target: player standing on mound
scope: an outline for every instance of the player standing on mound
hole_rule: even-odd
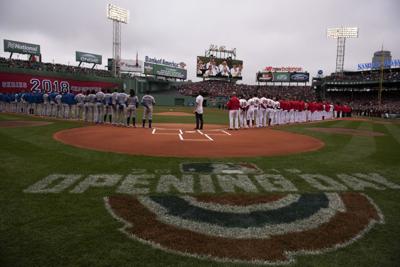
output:
[[[149,94],[149,92],[146,92],[146,95],[143,96],[141,102],[141,103],[144,107],[142,123],[142,127],[144,128],[146,123],[146,119],[148,119],[149,123],[149,128],[152,128],[152,121],[153,105],[155,105],[155,101],[154,97]]]

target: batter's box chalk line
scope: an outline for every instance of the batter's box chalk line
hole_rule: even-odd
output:
[[[170,135],[183,134],[183,131],[181,129],[165,128],[153,128],[152,133],[153,134],[166,135]],[[162,132],[165,131],[167,132]],[[174,131],[176,132],[173,132]]]
[[[201,134],[201,135],[207,138],[203,139],[191,139],[185,138],[184,139],[183,134],[178,134],[179,137],[181,141],[187,141],[202,142],[206,141],[207,142],[212,141],[210,142],[214,141],[209,135],[205,134]]]
[[[212,129],[203,131],[199,130],[185,130],[174,128],[153,128],[152,133],[152,134],[157,135],[178,135],[179,139],[182,141],[202,142],[206,141],[207,142],[214,141],[214,139],[210,136],[231,136],[231,134],[226,131],[222,129]],[[187,138],[184,137],[185,133],[188,134],[198,134],[204,138],[199,139]]]

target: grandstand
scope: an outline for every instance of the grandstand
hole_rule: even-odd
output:
[[[400,115],[400,68],[385,68],[381,74],[381,70],[374,69],[363,71],[345,71],[340,75],[334,74],[321,78],[313,78],[313,86],[316,91],[318,97],[333,102],[337,102],[349,104],[357,115],[374,116],[380,117],[384,115],[394,117]],[[382,73],[382,88],[381,103],[379,103],[379,96],[381,75]]]
[[[68,88],[73,92],[90,88],[103,89],[122,89],[126,91],[133,88],[139,96],[148,91],[156,97],[158,105],[174,106],[192,106],[196,95],[201,91],[205,92],[207,96],[205,103],[211,107],[225,108],[225,104],[233,91],[246,98],[254,96],[263,96],[273,99],[301,100],[309,102],[318,100],[333,103],[350,105],[356,115],[373,116],[398,116],[400,112],[400,68],[386,68],[383,72],[382,87],[382,101],[380,105],[378,99],[380,85],[381,71],[376,69],[361,71],[345,71],[340,75],[334,74],[324,77],[314,77],[312,86],[292,84],[277,84],[253,85],[241,84],[227,80],[217,80],[211,79],[198,82],[184,81],[178,81],[152,75],[141,75],[135,76],[128,73],[123,74],[119,77],[114,77],[109,70],[40,62],[33,60],[23,60],[0,57],[0,75],[2,75],[2,91],[14,91],[22,88],[12,88],[13,83],[8,83],[4,77],[18,77],[21,81],[25,78],[25,84],[29,84],[25,90],[31,90],[29,82],[36,77],[51,81],[50,90],[57,90],[56,86],[65,81],[70,84]]]

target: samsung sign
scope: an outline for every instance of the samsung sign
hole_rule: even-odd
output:
[[[362,70],[375,69],[379,69],[381,66],[381,62],[377,62],[373,63],[366,63],[358,64],[357,66],[357,70]],[[392,60],[388,60],[384,61],[384,66],[385,68],[394,67],[400,67],[400,59],[396,59]]]

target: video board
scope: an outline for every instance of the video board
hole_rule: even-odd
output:
[[[203,78],[219,78],[234,79],[241,80],[242,78],[243,61],[229,58],[217,58],[212,56],[208,57],[202,56],[198,56],[197,61],[196,76]]]

